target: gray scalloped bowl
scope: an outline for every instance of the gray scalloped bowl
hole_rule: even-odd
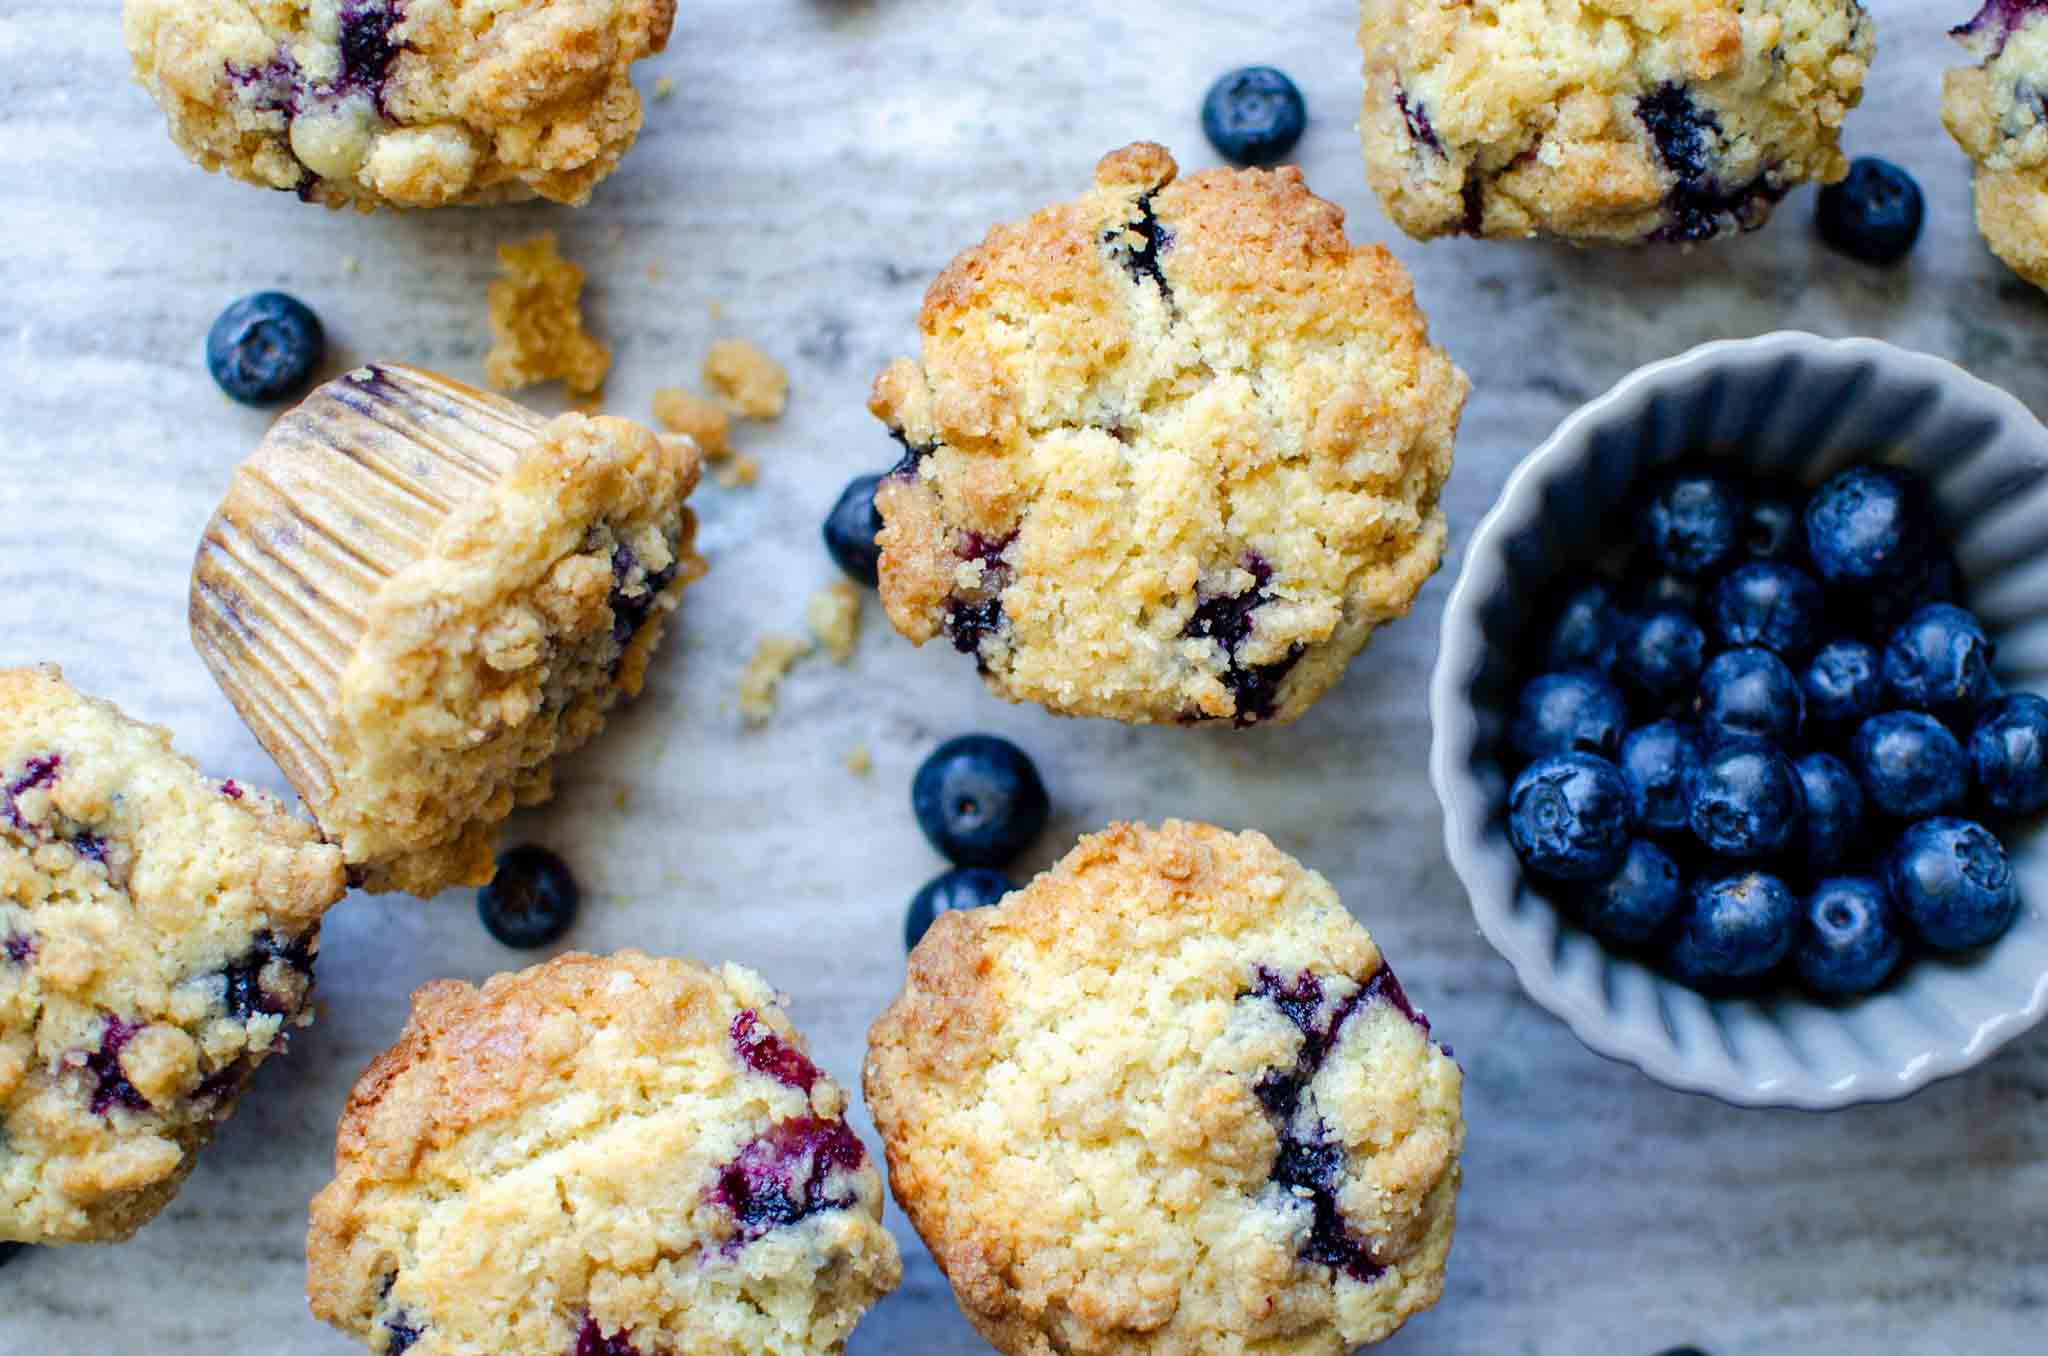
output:
[[[1470,542],[1446,611],[1431,691],[1432,777],[1446,813],[1446,847],[1484,934],[1512,965],[1525,991],[1597,1053],[1630,1063],[1664,1084],[1742,1105],[1827,1109],[1898,1098],[1982,1061],[2048,1012],[2048,835],[2037,825],[2006,841],[2022,893],[2019,918],[2001,941],[1961,958],[1917,958],[1876,995],[1835,1005],[1790,990],[1753,998],[1708,999],[1607,948],[1562,916],[1524,875],[1506,834],[1504,739],[1525,632],[1553,612],[1562,580],[1634,534],[1627,503],[1637,483],[1683,457],[1811,484],[1858,460],[1909,466],[1928,482],[1977,609],[1998,646],[1996,673],[2008,688],[2048,692],[2048,430],[2015,399],[1944,361],[1877,342],[1784,333],[1707,345],[1639,370],[1571,416],[1515,472]]]

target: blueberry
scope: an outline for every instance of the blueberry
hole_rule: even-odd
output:
[[[1680,473],[1665,480],[1654,489],[1648,501],[1641,526],[1642,539],[1666,568],[1685,576],[1700,576],[1722,566],[1734,553],[1742,533],[1743,508],[1740,495],[1728,482],[1713,476]]]
[[[1917,610],[1889,637],[1881,657],[1881,673],[1888,698],[1895,704],[1951,719],[1968,719],[1983,699],[1989,687],[1989,662],[1994,648],[1976,618],[1963,609],[1947,603],[1931,603]]]
[[[229,305],[214,322],[206,338],[205,353],[209,371],[223,392],[240,403],[258,406],[278,403],[304,388],[324,355],[324,333],[319,319],[303,303],[284,293],[264,292],[245,297]]]
[[[1798,502],[1789,496],[1766,487],[1757,487],[1747,497],[1739,549],[1751,559],[1795,562],[1805,557],[1805,542],[1801,508]]]
[[[1804,903],[1794,954],[1795,967],[1807,987],[1826,996],[1845,997],[1871,992],[1887,978],[1900,961],[1903,946],[1884,885],[1864,875],[1823,879]]]
[[[1833,733],[1851,731],[1878,710],[1882,693],[1878,654],[1869,646],[1854,640],[1834,640],[1820,648],[1803,669],[1800,680],[1809,727]]]
[[[1606,680],[1587,672],[1543,674],[1523,686],[1510,735],[1513,747],[1525,758],[1570,751],[1587,752],[1611,759],[1617,753],[1626,724],[1626,708],[1620,693]]]
[[[1956,601],[1960,595],[1960,572],[1951,554],[1937,545],[1931,545],[1928,553],[1906,578],[1874,590],[1865,590],[1847,600],[1861,611],[1867,628],[1873,631],[1879,642],[1921,608],[1931,603]]]
[[[1801,730],[1804,714],[1802,693],[1797,679],[1778,656],[1763,648],[1730,649],[1715,657],[1701,676],[1696,707],[1701,720],[1712,731],[1761,736],[1789,744]]]
[[[27,1245],[16,1242],[0,1242],[0,1267],[4,1267],[27,1249]]]
[[[1664,850],[1648,840],[1639,838],[1630,843],[1620,869],[1610,878],[1587,886],[1575,897],[1576,914],[1587,929],[1608,942],[1624,946],[1641,946],[1654,938],[1675,915],[1684,897],[1684,882],[1678,866]]]
[[[2028,816],[2048,804],[2048,701],[2034,694],[2023,693],[1999,698],[1987,705],[1980,713],[1968,745],[1972,773],[1985,802],[2000,812]]]
[[[1788,657],[1800,655],[1814,647],[1824,606],[1821,587],[1810,576],[1796,567],[1778,561],[1752,561],[1736,567],[1715,586],[1709,600],[1708,623],[1716,638],[1725,646],[1758,646]]]
[[[835,562],[849,577],[870,587],[877,587],[880,550],[876,537],[882,527],[882,519],[875,503],[875,491],[883,476],[866,475],[856,478],[845,487],[824,522],[823,536],[826,547]]]
[[[1660,571],[1650,575],[1635,591],[1636,608],[1645,613],[1668,609],[1675,609],[1686,612],[1698,612],[1702,597],[1702,588],[1699,580],[1667,571]]]
[[[1015,888],[1007,878],[995,870],[979,867],[952,868],[927,882],[913,897],[905,922],[906,949],[914,949],[939,914],[993,905]]]
[[[1669,701],[1692,687],[1704,665],[1706,642],[1701,627],[1688,613],[1675,609],[1665,609],[1630,618],[1623,626],[1616,659],[1616,676],[1620,681],[1653,704]]]
[[[1815,876],[1835,869],[1843,863],[1860,836],[1863,814],[1863,796],[1855,776],[1842,761],[1824,752],[1811,752],[1798,759],[1795,765],[1801,779],[1806,810],[1804,866]]]
[[[1961,804],[1967,785],[1965,758],[1961,745],[1943,724],[1920,712],[1891,712],[1872,717],[1859,726],[1851,743],[1849,760],[1869,802],[1885,814],[1902,819],[1917,819],[1954,809]]]
[[[543,947],[563,937],[575,920],[580,902],[580,888],[570,869],[556,854],[543,847],[528,845],[507,852],[498,857],[494,879],[477,892],[477,906],[480,919],[491,936],[505,946],[521,950]]]
[[[1267,165],[1285,156],[1298,142],[1305,128],[1305,106],[1299,90],[1285,74],[1271,67],[1255,66],[1236,69],[1220,77],[1210,88],[1202,104],[1201,117],[1205,134],[1221,156],[1239,165]]]
[[[1680,831],[1688,827],[1685,787],[1698,765],[1702,742],[1697,729],[1671,720],[1661,720],[1628,732],[1622,741],[1619,764],[1629,791],[1632,810],[1640,827],[1647,831],[1664,833]]]
[[[1929,547],[1930,525],[1919,486],[1905,474],[1892,469],[1858,466],[1836,473],[1816,491],[1806,506],[1805,523],[1810,556],[1824,582],[1835,585],[1893,584],[1914,579],[1925,563]]]
[[[1048,795],[1031,759],[1012,743],[992,735],[960,735],[942,744],[920,765],[912,784],[912,806],[920,826],[932,845],[953,864],[964,866],[1000,866],[1016,858],[1042,830],[1050,813]]]
[[[1916,181],[1902,168],[1876,157],[1861,157],[1852,162],[1846,179],[1824,186],[1818,194],[1816,221],[1823,240],[1836,251],[1870,264],[1891,265],[1905,258],[1912,250],[1920,234],[1925,216],[1924,198]]]
[[[1916,822],[1903,833],[1887,864],[1890,892],[1908,927],[1927,945],[1946,951],[1959,951],[1987,944],[2002,935],[2018,914],[2018,891],[2007,857],[1997,838],[1975,822],[1943,817]]]
[[[1674,973],[1687,985],[1710,990],[1758,978],[1777,966],[1792,948],[1799,911],[1798,901],[1781,879],[1767,873],[1754,872],[1697,880],[1680,915],[1670,958]]]
[[[1614,764],[1589,754],[1572,752],[1545,756],[1529,764],[1514,781],[1509,796],[1509,831],[1518,856],[1533,871],[1558,880],[1579,881],[1605,879],[1621,867],[1630,837],[1627,784]]]
[[[1801,832],[1804,813],[1802,782],[1790,761],[1770,742],[1755,737],[1729,736],[1705,751],[1688,787],[1688,820],[1696,837],[1713,851],[1735,858],[1758,858],[1779,852]]]
[[[1617,620],[1609,587],[1596,581],[1581,586],[1570,595],[1552,627],[1545,645],[1546,670],[1553,672],[1578,669],[1606,672],[1612,665],[1615,653]]]

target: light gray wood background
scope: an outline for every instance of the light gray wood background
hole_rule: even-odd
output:
[[[1346,0],[1086,4],[1080,0],[700,0],[639,83],[673,78],[632,157],[583,212],[543,207],[370,218],[336,215],[200,173],[178,157],[127,70],[113,0],[0,0],[0,663],[59,660],[76,683],[166,725],[214,772],[282,788],[186,644],[185,569],[218,491],[267,422],[217,395],[200,361],[203,331],[225,301],[263,286],[295,291],[327,319],[335,366],[388,355],[480,379],[493,245],[547,226],[592,273],[591,321],[618,350],[608,406],[644,417],[655,386],[689,381],[714,337],[748,335],[791,366],[790,417],[740,435],[764,468],[755,488],[698,493],[712,575],[692,591],[645,700],[564,772],[559,801],[513,828],[568,855],[593,896],[572,943],[740,959],[783,985],[827,1068],[856,1081],[864,1030],[898,985],[904,901],[938,866],[907,809],[909,772],[939,738],[976,727],[1014,736],[1040,759],[1058,808],[1033,868],[1109,818],[1185,815],[1263,829],[1334,879],[1466,1064],[1470,1144],[1459,1234],[1444,1302],[1387,1345],[1388,1352],[1632,1356],[1683,1341],[1737,1353],[2040,1353],[2048,1295],[2048,1035],[2025,1037],[1984,1068],[1897,1106],[1826,1116],[1739,1111],[1664,1090],[1591,1054],[1529,1001],[1477,933],[1441,851],[1439,815],[1425,778],[1425,686],[1457,549],[1514,463],[1568,411],[1635,366],[1707,339],[1789,327],[1882,337],[1945,355],[2047,409],[2043,300],[1987,256],[1972,230],[1965,166],[1937,124],[1938,79],[1968,0],[1873,0],[1882,50],[1847,143],[1909,165],[1929,191],[1929,229],[1908,268],[1881,274],[1828,254],[1811,235],[1811,192],[1796,193],[1764,233],[1687,255],[1401,240],[1367,192],[1352,131],[1358,62]],[[1065,721],[996,703],[944,646],[913,652],[870,610],[855,663],[799,668],[770,727],[744,731],[731,695],[760,634],[799,628],[803,598],[832,575],[816,526],[844,480],[895,455],[862,404],[871,375],[908,344],[922,286],[988,225],[1080,190],[1101,151],[1148,136],[1207,166],[1196,105],[1213,75],[1249,60],[1280,64],[1302,83],[1314,120],[1298,155],[1316,189],[1348,207],[1355,237],[1385,240],[1412,266],[1438,338],[1475,379],[1447,504],[1458,544],[1409,621],[1382,634],[1335,693],[1295,728],[1236,735]],[[481,977],[522,960],[489,942],[463,893],[435,901],[353,897],[326,929],[318,1025],[273,1064],[178,1201],[131,1245],[28,1254],[0,1273],[0,1353],[339,1356],[353,1348],[305,1314],[300,1256],[306,1199],[326,1180],[332,1125],[353,1076],[399,1029],[408,991],[433,976]],[[907,1251],[906,1281],[852,1340],[859,1356],[982,1352],[934,1267],[892,1211]],[[876,759],[866,780],[841,765],[861,743]]]

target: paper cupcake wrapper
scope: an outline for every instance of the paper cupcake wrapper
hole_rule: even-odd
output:
[[[199,546],[191,583],[189,621],[198,653],[249,728],[305,800],[318,811],[336,783],[328,755],[342,674],[364,631],[372,601],[390,577],[425,555],[438,528],[455,506],[488,490],[533,446],[546,420],[515,403],[433,373],[399,364],[372,364],[323,385],[274,425],[254,455],[239,467]]]

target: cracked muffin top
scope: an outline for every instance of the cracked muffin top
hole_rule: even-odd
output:
[[[1974,189],[1977,222],[1991,250],[2034,286],[2048,288],[2048,107],[2043,104],[2042,89],[2048,89],[2048,0],[1987,0],[1979,15],[1953,32],[1980,64],[1945,74],[1942,116],[1949,133],[1975,164]]]
[[[1411,236],[1553,237],[1584,242],[1697,242],[1761,226],[1788,190],[1810,180],[1832,182],[1848,171],[1836,140],[1846,114],[1858,103],[1874,44],[1874,26],[1855,0],[1489,0],[1453,5],[1430,0],[1360,0],[1366,88],[1361,130],[1370,180],[1388,214]]]
[[[1404,614],[1443,556],[1446,523],[1438,507],[1468,381],[1429,340],[1407,273],[1384,249],[1347,243],[1341,209],[1310,194],[1297,170],[1204,172],[1182,180],[1164,148],[1140,142],[1103,158],[1090,193],[994,231],[951,263],[929,289],[920,315],[921,357],[896,361],[877,380],[869,406],[907,448],[903,463],[878,488],[881,594],[895,628],[918,644],[942,635],[971,656],[996,694],[1064,713],[1140,722],[1288,722],[1328,691],[1377,626]]]
[[[641,126],[642,104],[628,77],[632,62],[664,48],[675,18],[676,0],[124,0],[124,27],[137,78],[161,106],[177,146],[202,167],[333,207],[426,207],[542,198],[581,204],[631,145]]]
[[[170,747],[169,736],[69,687],[56,668],[0,670],[0,1242],[61,1243],[116,1241],[132,1235],[170,1200],[261,1060],[279,1049],[306,1009],[321,916],[345,892],[341,855],[271,797],[236,782],[211,780]]]
[[[1256,835],[1171,820],[1157,830],[1122,824],[1083,840],[1062,862],[996,907],[940,915],[911,957],[905,989],[871,1031],[864,1090],[886,1145],[892,1188],[982,1335],[1009,1356],[1085,1351],[1101,1356],[1327,1356],[1384,1338],[1438,1298],[1452,1235],[1462,1142],[1461,1073],[1328,883]]]
[[[360,1077],[338,1126],[335,1179],[313,1199],[307,1256],[309,1298],[314,1315],[363,1341],[376,1356],[806,1356],[836,1352],[869,1306],[896,1286],[901,1262],[881,1219],[881,1178],[844,1118],[846,1094],[814,1065],[767,983],[746,968],[653,958],[631,951],[606,958],[573,953],[476,987],[445,980],[419,990],[402,1037]]]

